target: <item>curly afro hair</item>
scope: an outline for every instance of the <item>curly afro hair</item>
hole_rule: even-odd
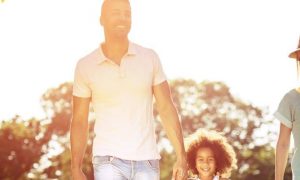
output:
[[[198,149],[204,147],[209,148],[213,151],[214,157],[216,160],[216,172],[218,172],[219,173],[221,177],[226,178],[230,177],[232,169],[233,169],[237,168],[236,164],[237,162],[236,155],[234,151],[232,146],[227,142],[226,138],[222,136],[222,135],[215,131],[208,131],[200,129],[195,132],[196,133],[191,134],[188,138],[185,139],[187,147],[187,159],[189,167],[193,174],[198,174],[196,167],[196,154]]]

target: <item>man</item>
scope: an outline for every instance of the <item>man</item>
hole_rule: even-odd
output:
[[[128,0],[105,0],[102,5],[100,22],[104,30],[105,40],[100,47],[79,61],[76,67],[73,94],[73,116],[71,126],[72,175],[74,180],[87,179],[81,169],[82,160],[85,152],[88,134],[88,122],[89,104],[92,103],[96,116],[95,128],[94,130],[96,135],[93,144],[93,162],[95,179],[108,180],[112,179],[117,180],[154,180],[159,179],[159,154],[156,145],[153,117],[152,97],[154,95],[163,126],[168,136],[174,147],[177,156],[177,160],[173,169],[173,178],[177,180],[186,179],[187,171],[186,155],[184,149],[182,133],[178,115],[171,98],[169,87],[168,83],[162,69],[159,58],[154,51],[140,46],[133,43],[128,40],[128,34],[131,28],[131,8]]]

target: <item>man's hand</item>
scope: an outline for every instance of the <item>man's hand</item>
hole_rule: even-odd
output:
[[[186,159],[182,160],[177,160],[174,165],[173,167],[172,180],[186,180],[188,175],[187,171],[188,169],[187,163]]]
[[[86,176],[85,175],[81,169],[77,168],[76,169],[72,169],[72,180],[87,180]]]

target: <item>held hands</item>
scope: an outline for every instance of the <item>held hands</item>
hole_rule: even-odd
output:
[[[177,160],[174,165],[173,167],[172,180],[186,180],[188,175],[187,171],[188,169],[187,163],[186,159],[182,159],[184,160]]]
[[[72,169],[72,180],[87,180],[86,176],[85,175],[82,170],[78,168],[79,169]]]

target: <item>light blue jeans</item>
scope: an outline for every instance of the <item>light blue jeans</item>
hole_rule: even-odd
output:
[[[94,174],[95,180],[159,180],[159,160],[152,160],[138,161],[124,160],[116,157],[110,156],[95,156],[93,159]]]

